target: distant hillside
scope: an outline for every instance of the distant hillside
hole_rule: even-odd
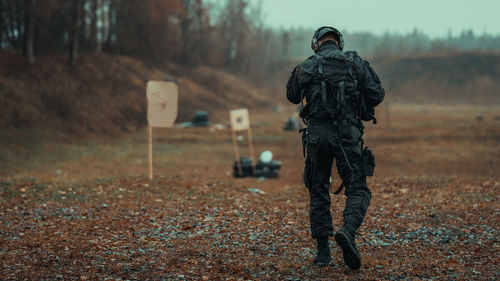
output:
[[[496,104],[500,103],[500,53],[491,53],[466,53],[442,54],[394,57],[377,57],[370,60],[382,80],[391,100],[402,102],[424,102],[453,103]]]
[[[25,128],[51,128],[81,135],[91,133],[115,134],[125,131],[134,131],[146,125],[146,105],[145,88],[147,80],[162,80],[168,76],[178,78],[180,93],[178,121],[190,120],[196,110],[208,110],[214,122],[224,122],[227,118],[227,110],[240,107],[261,108],[266,105],[272,108],[263,93],[246,82],[226,72],[204,66],[197,67],[193,69],[185,69],[172,64],[166,68],[168,73],[147,65],[131,57],[103,54],[84,55],[80,57],[76,67],[71,67],[66,64],[65,57],[60,55],[46,56],[38,56],[35,65],[28,65],[20,55],[2,51],[0,57],[0,129]]]
[[[461,53],[422,55],[363,57],[368,60],[378,74],[387,93],[387,100],[395,102],[410,103],[476,104],[500,104],[500,52],[469,52]],[[272,69],[276,74],[274,80],[284,86],[293,67],[301,61],[285,62],[272,64]]]
[[[285,102],[285,84],[295,62],[284,62],[271,65],[267,72],[273,73],[266,82],[266,86],[253,84],[222,70],[202,65],[192,68],[183,67],[175,64],[167,64],[163,71],[130,57],[105,54],[81,55],[76,67],[67,66],[65,57],[61,55],[39,55],[34,65],[28,65],[20,55],[5,51],[0,51],[0,129],[39,129],[50,128],[79,135],[91,133],[117,134],[142,128],[146,125],[146,108],[145,85],[148,80],[163,80],[167,77],[176,77],[179,84],[180,93],[178,121],[189,121],[196,110],[209,110],[213,122],[226,122],[229,109],[247,107],[253,110],[271,110],[274,105]],[[377,57],[368,59],[379,74],[387,93],[387,100],[397,102],[463,104],[500,104],[500,53],[458,53],[456,54]]]

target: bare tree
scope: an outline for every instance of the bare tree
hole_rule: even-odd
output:
[[[182,48],[181,53],[182,61],[186,64],[190,64],[191,60],[191,55],[190,57],[191,51],[192,39],[191,28],[193,20],[193,11],[192,13],[193,5],[194,0],[182,0],[182,4],[185,9],[185,12],[182,19],[180,24],[181,38],[182,42],[181,43]]]
[[[5,29],[6,8],[4,1],[5,0],[0,0],[0,48],[2,48],[4,44],[4,34],[6,34]]]
[[[76,65],[77,56],[78,52],[78,42],[81,23],[80,24],[81,18],[81,12],[82,0],[72,0],[71,3],[71,12],[70,27],[71,25],[70,34],[69,55],[68,60],[69,64],[73,66]]]
[[[111,51],[113,46],[113,38],[117,36],[118,14],[118,5],[117,0],[103,0],[103,7],[107,5],[107,14],[103,9],[102,14],[103,27],[102,30],[102,38],[104,47],[107,51]],[[126,5],[123,2],[122,5]]]
[[[201,0],[183,0],[182,3],[183,8],[182,19],[180,23],[181,49],[181,63],[188,65],[192,65],[198,62],[205,62],[209,47],[208,33],[210,26],[210,22],[207,9]]]
[[[236,0],[232,1],[227,1],[220,14],[218,23],[220,35],[221,37],[224,49],[225,65],[227,67],[232,67],[242,47],[242,44],[245,38],[245,31],[248,30],[248,25],[246,13],[246,10],[248,6],[248,0]]]
[[[20,22],[17,17],[21,14],[20,9],[21,11],[21,3],[18,1],[5,0],[3,2],[5,6],[5,17],[1,19],[5,26],[5,32],[7,40],[7,44],[16,49],[20,49],[22,39],[21,34],[24,32],[21,28]]]
[[[34,40],[35,18],[35,12],[36,8],[37,0],[25,0],[24,23],[24,29],[23,50],[23,54],[26,59],[30,64],[34,64],[35,60],[34,51]]]
[[[97,0],[93,0],[89,3],[91,4],[91,9],[89,17],[90,17],[90,22],[89,43],[89,48],[91,52],[92,52],[96,51],[97,47],[97,18],[98,2]]]

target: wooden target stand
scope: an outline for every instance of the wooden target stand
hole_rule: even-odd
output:
[[[230,110],[230,119],[232,138],[234,150],[235,160],[237,164],[238,171],[242,176],[243,172],[240,160],[240,154],[238,142],[237,137],[237,133],[240,132],[247,131],[248,139],[248,146],[249,156],[252,161],[252,164],[255,158],[254,151],[253,140],[249,117],[248,109],[244,108],[240,109]],[[254,172],[254,164],[252,166],[252,172]]]
[[[175,82],[149,81],[146,88],[147,100],[148,107],[147,116],[148,123],[147,127],[148,149],[148,179],[152,181],[153,175],[153,160],[152,137],[152,131],[153,127],[158,128],[165,128],[172,127],[177,117],[178,107],[178,87]]]
[[[152,151],[152,128],[148,121],[147,130],[148,148],[148,179],[151,180],[152,180],[153,176],[153,172]]]

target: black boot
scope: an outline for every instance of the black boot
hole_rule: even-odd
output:
[[[354,269],[359,269],[361,266],[361,259],[358,251],[356,247],[354,239],[354,235],[344,227],[335,233],[335,239],[337,243],[341,248],[343,252],[343,257],[345,262],[349,268]]]
[[[328,243],[328,236],[322,236],[317,238],[317,254],[315,258],[314,259],[314,264],[318,265],[319,266],[328,266],[331,260],[331,256],[330,249]]]

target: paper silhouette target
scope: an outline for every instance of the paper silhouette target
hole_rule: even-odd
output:
[[[178,88],[176,83],[172,82],[152,81],[147,82],[147,94],[148,106],[147,119],[151,127],[172,127],[177,117],[178,109]]]
[[[230,113],[230,117],[232,130],[236,131],[240,131],[249,129],[250,124],[248,110],[246,109],[237,109],[235,110],[231,110]]]

